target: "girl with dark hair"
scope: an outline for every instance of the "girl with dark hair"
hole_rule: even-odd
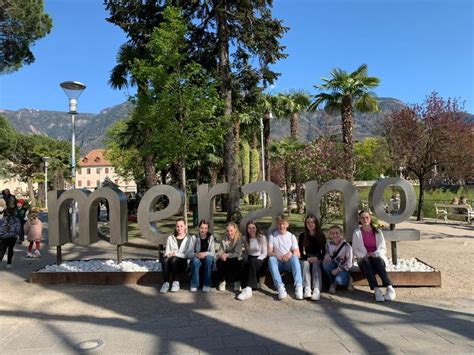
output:
[[[194,250],[194,236],[189,235],[187,232],[187,227],[184,220],[180,218],[176,222],[174,234],[170,235],[167,240],[165,255],[162,262],[162,266],[164,282],[161,288],[160,292],[165,293],[170,289],[170,282],[172,281],[170,277],[170,268],[173,275],[173,280],[171,288],[171,292],[176,292],[180,290],[180,284],[178,280],[178,273],[186,270],[188,264],[188,260],[193,258]]]
[[[211,278],[213,262],[215,254],[215,249],[214,236],[209,231],[209,222],[202,220],[199,223],[199,232],[195,243],[194,252],[194,256],[192,260],[192,274],[190,292],[196,292],[200,282],[200,273],[202,269],[204,278],[202,292],[209,292],[211,285]]]
[[[310,298],[315,301],[320,300],[320,293],[322,285],[322,278],[321,265],[325,255],[327,238],[322,231],[320,224],[316,216],[311,214],[308,214],[305,219],[304,224],[305,232],[300,234],[298,244],[301,255],[300,260],[303,276],[304,298]]]
[[[376,301],[381,302],[394,300],[396,296],[395,290],[386,270],[386,265],[388,265],[388,260],[386,256],[386,249],[385,240],[382,231],[372,223],[370,213],[364,210],[359,213],[360,227],[354,233],[352,239],[352,246],[354,254],[357,258],[359,267],[366,277],[370,287],[374,292]],[[382,280],[383,286],[387,288],[384,296],[378,284],[375,274],[378,274]]]
[[[240,267],[240,261],[242,254],[242,240],[237,225],[233,222],[228,222],[226,229],[226,234],[221,240],[219,249],[217,253],[217,260],[216,264],[219,284],[218,285],[218,291],[225,291],[226,287],[226,281],[234,284],[234,291],[240,291],[240,282],[237,280]]]
[[[257,224],[251,220],[246,225],[244,240],[244,255],[242,269],[242,284],[243,290],[237,297],[237,299],[242,300],[252,297],[252,291],[258,289],[258,279],[263,273],[265,266],[265,261],[267,257],[267,238],[261,233]]]
[[[16,207],[14,206],[9,208],[6,202],[2,199],[0,199],[0,262],[2,261],[4,256],[5,252],[7,252],[7,264],[6,268],[11,270],[15,243],[18,235],[19,235],[21,226],[20,222],[16,214]]]

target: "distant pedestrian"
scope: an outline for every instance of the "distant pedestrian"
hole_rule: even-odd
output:
[[[226,282],[233,283],[234,289],[236,291],[240,291],[239,273],[240,269],[240,262],[242,255],[242,240],[237,225],[233,222],[228,222],[226,229],[226,234],[221,240],[219,249],[217,253],[217,260],[216,262],[218,278],[218,291],[225,291],[226,287]]]
[[[171,292],[178,292],[180,289],[180,284],[178,276],[180,272],[184,272],[187,268],[188,264],[188,260],[192,259],[194,252],[194,243],[195,237],[188,234],[186,224],[184,220],[180,218],[176,222],[174,234],[170,235],[167,240],[165,255],[162,262],[162,266],[164,282],[161,288],[160,292],[164,293],[170,291],[170,283],[172,283]]]
[[[258,289],[258,280],[263,275],[267,268],[267,238],[261,233],[257,224],[253,221],[249,221],[246,226],[246,232],[243,239],[244,249],[244,256],[242,262],[242,271],[241,275],[243,291],[236,297],[240,300],[244,300],[252,297],[253,290]]]
[[[385,240],[382,231],[376,228],[371,221],[371,217],[368,211],[362,211],[358,214],[361,225],[353,234],[352,243],[353,251],[358,261],[359,267],[367,279],[370,287],[374,291],[375,299],[379,302],[395,300],[396,295],[393,284],[388,275],[386,268],[389,262],[386,256],[386,249]],[[387,288],[385,295],[381,291],[376,278],[376,273],[381,277],[383,286]]]
[[[199,223],[199,232],[197,238],[196,236],[194,251],[194,256],[192,260],[192,273],[190,289],[191,292],[196,292],[200,284],[200,274],[203,273],[203,292],[209,292],[211,287],[211,282],[212,270],[215,253],[215,247],[214,236],[209,231],[209,222],[202,220]]]
[[[41,256],[40,249],[41,245],[42,231],[43,226],[42,222],[38,219],[38,209],[34,209],[29,213],[28,220],[24,226],[24,233],[26,234],[29,244],[27,253],[27,257],[34,257],[32,252],[34,243],[35,245],[35,249],[34,256],[39,257]]]
[[[23,228],[25,224],[28,219],[27,215],[28,213],[28,206],[23,199],[18,199],[17,202],[17,207],[16,214],[19,220],[21,225],[18,242],[20,245],[24,240],[24,233]]]
[[[322,272],[321,267],[326,250],[327,239],[321,228],[319,221],[315,215],[310,214],[305,217],[304,225],[305,231],[301,233],[298,240],[298,244],[301,256],[300,257],[300,261],[302,270],[304,294],[304,298],[310,298],[314,301],[320,300],[320,293],[322,286]]]
[[[8,269],[12,268],[12,264],[13,258],[14,248],[18,235],[20,231],[20,223],[16,215],[16,207],[4,209],[6,204],[5,201],[0,201],[0,262],[2,261],[6,251],[7,253],[7,264],[6,268]]]
[[[327,245],[327,249],[323,264],[323,268],[330,281],[329,293],[333,294],[336,293],[337,286],[348,287],[346,288],[353,291],[352,278],[350,275],[350,270],[352,266],[353,250],[349,243],[346,242],[343,236],[343,229],[338,225],[333,225],[329,230],[329,234],[331,238],[331,242]]]

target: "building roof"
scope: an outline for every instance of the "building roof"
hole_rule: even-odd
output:
[[[81,167],[95,167],[112,166],[112,164],[105,158],[104,153],[105,155],[105,150],[103,149],[95,149],[91,151],[86,155],[87,156],[81,158],[79,163]]]

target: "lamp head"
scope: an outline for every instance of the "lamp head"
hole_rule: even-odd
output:
[[[61,88],[63,89],[66,95],[69,99],[69,113],[72,114],[76,114],[77,112],[77,100],[82,93],[86,87],[87,86],[77,81],[66,81],[61,83],[60,84]]]

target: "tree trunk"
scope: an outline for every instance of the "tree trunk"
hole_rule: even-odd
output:
[[[46,191],[45,182],[44,180],[43,182],[38,184],[38,198],[40,202],[41,200],[41,204],[43,207],[47,207],[45,205],[45,195]]]
[[[291,138],[295,140],[296,142],[298,139],[298,133],[299,135],[298,128],[298,114],[297,112],[293,112],[290,117],[290,130]]]
[[[270,160],[270,146],[271,142],[270,131],[270,113],[265,113],[263,120],[264,145],[265,172],[266,175],[263,180],[270,181],[270,175],[271,177],[270,171],[271,167]]]
[[[292,198],[291,185],[291,174],[290,170],[288,163],[285,162],[284,165],[285,182],[287,199],[287,203],[288,215],[291,215],[291,202]]]
[[[342,127],[342,136],[345,149],[348,159],[348,163],[351,182],[354,180],[355,170],[354,158],[353,137],[353,121],[352,104],[352,100],[350,96],[343,96],[342,101],[341,109]]]
[[[422,211],[424,203],[424,194],[425,184],[422,178],[418,176],[419,182],[420,183],[419,188],[418,211],[417,209],[417,221],[421,221],[423,218],[423,213]]]
[[[224,116],[226,121],[227,127],[225,138],[224,153],[224,164],[226,181],[230,184],[230,191],[227,206],[227,221],[230,221],[233,214],[238,210],[240,194],[238,183],[238,175],[236,159],[236,139],[235,134],[236,126],[233,121],[232,116],[232,100],[231,75],[229,53],[229,37],[227,23],[227,11],[228,9],[227,0],[221,0],[216,7],[216,15],[219,59],[220,95],[224,102]]]
[[[28,193],[29,197],[31,206],[34,207],[36,206],[36,201],[34,193],[32,177],[30,176],[29,175],[27,179]]]
[[[148,154],[145,158],[144,164],[146,165],[144,166],[145,172],[145,180],[146,188],[147,190],[151,188],[156,185],[157,185],[157,180],[155,164],[155,158],[153,154]]]

